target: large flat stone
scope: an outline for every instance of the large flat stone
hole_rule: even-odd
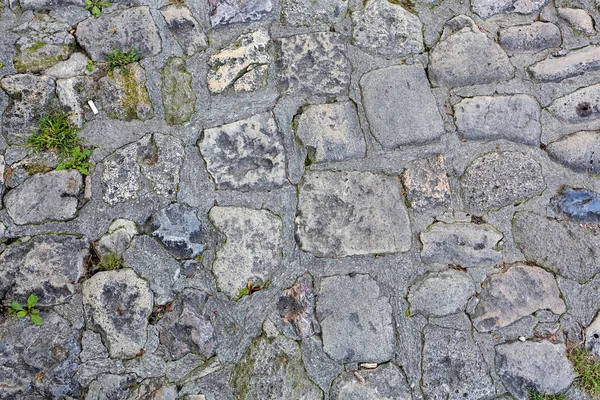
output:
[[[141,176],[140,169],[136,161],[137,152],[137,148],[136,144],[130,144],[117,151],[105,159],[102,163],[102,171],[101,184],[103,192],[103,200],[111,206],[123,202],[132,201],[137,199],[140,188],[140,178]]]
[[[325,32],[310,33],[282,38],[275,41],[278,53],[277,61],[280,89],[287,94],[298,93],[308,93],[316,95],[335,95],[347,93],[350,80],[351,65],[345,55],[346,51],[345,39],[341,34]]]
[[[404,400],[413,399],[405,377],[401,370],[393,364],[386,364],[373,369],[365,369],[358,371],[364,382],[359,381],[353,372],[344,372],[333,382],[331,396],[331,400],[384,400],[393,399]]]
[[[399,178],[367,172],[342,172],[316,171],[306,173],[299,192],[298,216],[296,220],[297,239],[301,249],[321,257],[341,257],[360,254],[405,252],[411,248],[410,224],[401,193]]]
[[[530,0],[526,1],[518,0],[496,0],[492,1],[488,0],[471,0],[471,4],[472,10],[482,18],[488,18],[494,15],[501,14],[531,14],[541,9],[549,0]]]
[[[540,115],[540,105],[535,99],[527,95],[520,94],[511,96],[481,96],[465,99],[454,106],[455,119],[459,136],[463,138],[477,140],[485,140],[504,139],[535,146],[539,145],[541,132]]]
[[[443,316],[453,314],[465,309],[468,300],[475,292],[475,286],[473,280],[469,274],[455,269],[450,269],[439,272],[427,273],[423,278],[411,286],[408,297],[411,315],[416,314],[422,314],[426,316]]]
[[[583,123],[600,118],[600,84],[596,84],[575,91],[567,95],[555,100],[549,105],[548,110],[561,121],[572,123]]]
[[[587,327],[594,319],[597,313],[600,302],[600,275],[596,275],[594,278],[581,284],[573,280],[563,278],[559,276],[557,279],[562,295],[567,305],[568,313],[572,320],[576,321],[578,331],[582,326]]]
[[[141,169],[142,174],[152,183],[153,189],[156,193],[172,200],[175,200],[179,185],[180,172],[185,152],[181,139],[175,136],[158,133],[154,133],[145,136],[135,144],[137,148],[136,160]]]
[[[377,282],[367,275],[358,274],[353,276],[335,276],[323,278],[321,282],[321,288],[317,298],[317,316],[322,327],[323,348],[328,355],[338,362],[371,362],[382,363],[391,359],[394,354],[395,344],[394,329],[392,319],[392,309],[388,298],[381,292]]]
[[[219,189],[229,189],[246,191],[251,190],[269,190],[281,187],[287,183],[286,170],[286,158],[281,136],[272,113],[269,112],[255,115],[249,118],[214,128],[206,129],[203,136],[198,143],[199,148],[206,163],[208,171]]]
[[[482,291],[479,295],[480,299],[473,317],[473,323],[476,329],[481,332],[486,332],[505,327],[520,319],[537,311],[547,309],[557,314],[563,314],[566,310],[565,302],[560,298],[560,293],[553,275],[541,268],[522,265],[511,266],[506,272],[490,275],[482,286]]]
[[[422,144],[436,141],[444,132],[443,123],[423,67],[419,64],[401,66],[395,66],[377,70],[365,74],[360,81],[363,103],[372,134],[383,147],[391,149],[401,145]]]
[[[96,274],[83,284],[83,299],[87,322],[92,328],[100,333],[111,357],[130,358],[137,355],[146,345],[148,320],[153,308],[153,296],[146,281],[138,277],[132,269],[127,268],[114,271],[103,271]]]
[[[564,137],[548,145],[546,150],[552,159],[578,172],[585,172],[593,174],[600,174],[600,133],[593,131],[582,131]]]
[[[417,16],[409,12],[397,4],[384,0],[369,0],[363,10],[351,13],[354,24],[352,33],[355,45],[369,52],[387,58],[400,58],[419,53],[423,50],[423,38],[421,22]]]
[[[513,26],[499,30],[499,42],[505,49],[511,52],[522,52],[539,51],[547,48],[560,46],[562,40],[560,30],[557,26],[551,23],[537,21],[529,25],[523,25]]]
[[[503,238],[503,234],[489,224],[455,223],[449,224],[440,222],[432,225],[420,234],[420,240],[422,244],[421,257],[422,262],[446,265],[455,264],[465,267],[484,266],[492,266],[502,261],[502,251],[497,247]]]
[[[212,26],[215,27],[221,25],[239,22],[257,21],[273,10],[273,4],[271,0],[209,0],[210,21]]]
[[[557,10],[557,15],[562,19],[568,23],[577,33],[585,35],[592,35],[596,32],[594,28],[594,21],[592,17],[588,11],[584,9],[578,8],[559,7]]]
[[[109,117],[127,121],[134,119],[145,120],[153,116],[153,106],[150,100],[146,84],[146,73],[139,63],[132,63],[127,66],[127,72],[118,68],[114,70],[112,75],[107,75],[99,80],[100,91],[100,95],[104,111]]]
[[[160,10],[169,30],[175,37],[176,41],[178,42],[186,56],[191,56],[207,47],[207,43],[206,36],[202,28],[198,22],[193,16],[190,10],[186,7],[178,5],[170,5]]]
[[[17,187],[6,194],[4,200],[8,213],[16,224],[20,225],[27,224],[38,224],[54,220],[62,221],[71,219],[76,216],[78,201],[78,196],[82,188],[82,176],[75,170],[52,171],[44,174],[35,174]]]
[[[600,46],[588,46],[581,49],[571,51],[565,55],[560,57],[551,56],[533,65],[528,68],[530,75],[536,80],[542,82],[558,82],[571,77],[581,75],[587,72],[600,70]]]
[[[213,272],[216,276],[218,288],[231,298],[237,298],[247,286],[249,281],[255,285],[265,284],[280,266],[282,258],[282,222],[277,216],[265,210],[257,210],[241,207],[222,207],[214,206],[209,213],[209,217],[216,228],[226,236],[226,241],[216,254],[216,259],[213,264]]]
[[[162,84],[161,88],[163,105],[165,114],[165,120],[168,125],[177,125],[188,121],[193,115],[195,111],[196,95],[192,87],[192,75],[187,71],[184,59],[174,57],[167,60],[162,72]]]
[[[91,17],[78,24],[75,35],[80,46],[82,46],[93,61],[101,62],[106,61],[106,57],[116,49],[128,53],[134,46],[139,56],[146,57],[154,56],[162,52],[161,39],[148,7],[143,6],[126,9],[112,13],[102,13],[100,17]]]
[[[410,207],[418,210],[431,209],[437,210],[449,207],[451,203],[451,191],[444,156],[440,154],[436,154],[413,161],[403,172],[401,178]]]
[[[513,152],[493,152],[477,158],[465,171],[461,179],[461,187],[465,203],[472,211],[485,211],[491,209],[496,209],[525,200],[542,192],[546,187],[540,164],[529,155],[525,153]]]

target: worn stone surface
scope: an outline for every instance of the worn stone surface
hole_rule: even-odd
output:
[[[127,268],[114,271],[104,271],[98,273],[84,283],[83,288],[83,299],[86,312],[86,322],[101,334],[111,357],[121,357],[129,358],[135,356],[144,348],[147,338],[146,328],[147,324],[147,319],[151,312],[153,298],[146,281],[139,278],[132,269]]]
[[[141,168],[142,173],[152,184],[154,191],[158,194],[167,198],[174,200],[176,196],[179,183],[181,166],[183,162],[184,150],[183,144],[180,139],[174,136],[157,133],[154,133],[146,136],[136,143],[137,149],[136,161]]]
[[[397,399],[408,399],[412,398],[405,376],[399,368],[392,364],[387,364],[374,369],[363,369],[358,372],[365,382],[363,384],[352,372],[346,372],[341,375],[333,382],[331,400],[361,400],[365,399],[374,400]]]
[[[426,316],[443,316],[456,313],[464,309],[468,300],[475,292],[475,288],[473,280],[468,273],[453,269],[449,269],[444,271],[436,273],[428,273],[422,279],[411,286],[408,297],[411,314],[422,314]]]
[[[364,9],[352,14],[354,24],[352,33],[354,42],[357,46],[371,53],[387,58],[401,58],[412,54],[419,53],[423,50],[423,39],[421,29],[421,23],[418,17],[398,5],[385,0],[372,0],[367,2]]]
[[[569,51],[566,55],[559,57],[551,56],[529,67],[529,74],[536,80],[542,82],[558,82],[568,78],[581,75],[587,72],[600,70],[600,47],[596,46],[588,46],[581,49]]]
[[[341,257],[360,254],[405,252],[411,248],[411,239],[408,228],[410,224],[401,193],[399,178],[364,172],[340,172],[316,171],[306,173],[299,193],[298,216],[296,220],[296,232],[299,245],[301,249],[321,257]]]
[[[562,121],[572,123],[581,123],[595,120],[600,117],[600,84],[596,84],[588,87],[583,88],[555,100],[551,103],[548,109],[553,115]]]
[[[513,0],[499,0],[495,1],[481,0],[472,0],[471,3],[473,11],[474,12],[483,18],[488,18],[494,15],[507,13],[530,14],[540,10],[549,0],[531,0],[527,1]]]
[[[143,120],[150,118],[153,112],[153,107],[148,95],[146,85],[146,75],[144,69],[137,63],[132,63],[127,66],[127,72],[118,68],[114,70],[112,76],[107,76],[99,80],[102,102],[104,110],[109,117],[124,120],[138,119]]]
[[[105,61],[107,56],[116,49],[127,53],[134,47],[139,55],[143,57],[150,57],[158,54],[162,51],[161,40],[158,30],[148,7],[135,7],[114,13],[103,13],[99,18],[91,17],[79,24],[75,34],[77,41],[85,50],[93,61]]]
[[[527,95],[514,95],[512,96],[481,96],[464,99],[454,107],[454,114],[459,136],[463,138],[475,140],[482,140],[505,139],[530,145],[539,145],[541,132],[540,115],[540,106],[535,99]]]
[[[500,208],[504,206],[525,200],[542,192],[546,187],[540,164],[529,155],[517,152],[493,152],[476,159],[465,171],[461,179],[461,187],[465,203],[472,210],[476,211]]]
[[[277,304],[279,315],[283,318],[284,322],[292,324],[297,335],[303,338],[308,337],[320,332],[320,327],[314,315],[315,305],[315,295],[313,289],[313,282],[312,277],[308,274],[304,274],[296,280],[292,286],[284,291]]]
[[[92,77],[83,76],[71,77],[73,78],[59,79],[56,82],[56,93],[63,110],[70,113],[70,121],[80,129],[84,123],[84,114],[89,110],[89,106],[87,102],[91,99],[95,98],[98,90],[98,85]]]
[[[426,398],[447,398],[451,396],[456,398],[473,399],[492,397],[496,392],[491,378],[489,369],[472,336],[470,331],[462,331],[433,326],[429,326],[424,329],[423,366],[423,373],[421,387]]]
[[[285,94],[300,93],[305,93],[327,95],[335,95],[347,92],[350,80],[350,64],[345,54],[346,50],[345,39],[337,33],[321,32],[309,34],[305,34],[281,38],[275,41],[278,53],[277,63],[280,88]]]
[[[249,118],[214,128],[206,129],[203,136],[198,144],[208,170],[219,189],[247,190],[267,190],[277,188],[287,184],[286,171],[286,157],[278,127],[271,113],[261,113]]]
[[[202,28],[198,22],[193,16],[190,10],[186,7],[178,5],[172,5],[160,10],[170,31],[175,37],[176,41],[178,42],[186,56],[191,56],[207,47],[207,43],[206,36]]]
[[[103,191],[103,200],[110,205],[134,200],[137,198],[139,189],[140,171],[138,164],[136,162],[137,151],[135,144],[131,144],[114,153],[104,160],[102,164],[103,170],[102,172],[101,183]]]
[[[237,22],[242,22],[255,21],[260,19],[273,10],[273,4],[271,0],[209,0],[210,14],[210,21],[213,27],[225,24],[229,24]]]
[[[341,21],[347,12],[349,3],[345,0],[324,0],[317,2],[310,0],[284,0],[282,4],[282,14],[281,19],[283,24],[295,26],[330,25]]]
[[[558,16],[564,20],[576,31],[582,34],[589,35],[593,35],[595,32],[593,19],[587,10],[581,9],[563,7],[559,7],[557,11]]]
[[[564,137],[548,145],[547,150],[551,158],[560,163],[579,172],[586,172],[594,174],[600,174],[600,133],[593,131],[582,131]]]
[[[547,309],[557,314],[563,314],[566,310],[565,302],[560,298],[560,292],[552,274],[540,268],[523,265],[516,265],[511,267],[505,272],[491,275],[483,284],[479,303],[474,313],[473,322],[475,328],[482,332],[486,332],[507,326],[521,318],[540,310]]]
[[[20,225],[27,224],[38,224],[53,220],[67,220],[76,217],[78,202],[77,197],[82,187],[82,177],[75,169],[66,171],[53,171],[43,174],[37,174],[31,177],[16,188],[8,192],[5,196],[5,203],[7,211],[15,223]]]
[[[437,140],[444,132],[443,123],[424,70],[420,64],[415,65],[395,66],[377,70],[364,75],[361,79],[360,83],[365,110],[372,134],[383,147],[391,149],[402,145],[427,143]]]
[[[451,191],[446,168],[445,160],[442,154],[435,154],[418,160],[413,161],[401,175],[401,179],[405,190],[405,194],[411,208],[419,210],[428,209],[445,209],[451,204]]]
[[[94,245],[95,250],[99,253],[100,256],[107,255],[111,253],[122,255],[129,246],[132,238],[139,233],[137,228],[134,222],[126,219],[117,219],[111,223],[107,233],[98,240]]]
[[[317,300],[317,316],[321,324],[323,343],[323,348],[328,355],[339,362],[372,362],[381,363],[390,360],[394,354],[395,340],[389,300],[381,291],[376,281],[367,275],[360,274],[353,276],[334,276],[321,279],[321,287]],[[359,298],[356,293],[363,293]]]
[[[44,71],[44,75],[50,76],[59,79],[64,79],[71,78],[78,75],[82,75],[86,69],[87,63],[89,59],[82,53],[76,52],[71,54],[67,60],[61,61],[57,63],[53,66],[49,68]]]
[[[345,159],[365,157],[366,146],[359,122],[355,105],[349,101],[341,103],[313,105],[306,107],[297,118],[296,136],[307,149],[310,162],[317,162],[340,161]]]
[[[218,251],[213,266],[213,272],[216,276],[219,289],[231,298],[235,298],[241,294],[241,290],[246,288],[249,281],[256,285],[265,284],[280,266],[282,256],[281,252],[282,242],[282,224],[280,218],[266,210],[256,210],[240,207],[220,207],[216,206],[210,210],[209,215],[211,221],[218,230],[226,236],[226,241]]]
[[[449,264],[456,264],[463,267],[486,266],[491,266],[501,262],[502,258],[500,243],[503,238],[503,234],[489,224],[456,223],[451,224],[439,222],[432,225],[420,234],[420,240],[422,244],[421,255],[421,260],[426,263]]]
[[[163,105],[165,112],[165,121],[170,125],[177,125],[189,121],[195,110],[196,95],[191,86],[192,76],[186,69],[185,62],[182,58],[174,58],[169,59],[163,68],[162,83],[162,95]]]
[[[527,342],[516,342],[496,346],[496,369],[509,393],[519,399],[528,397],[528,389],[532,389],[539,393],[561,393],[569,387],[575,378],[573,367],[566,355],[565,346],[561,344],[553,344],[547,341],[537,342],[525,341]]]
[[[562,39],[560,29],[552,23],[537,21],[529,25],[522,25],[501,29],[499,32],[499,42],[505,50],[512,52],[519,52],[539,51],[548,48],[560,46]]]
[[[587,223],[592,222],[600,222],[600,194],[596,192],[581,188],[563,187],[551,200],[550,206],[555,213],[562,216]]]
[[[253,91],[266,85],[269,67],[273,59],[269,53],[270,41],[269,33],[263,29],[239,36],[233,43],[209,58],[208,63],[209,69],[207,77],[208,88],[213,93],[221,93],[230,89],[236,92],[244,92]]]

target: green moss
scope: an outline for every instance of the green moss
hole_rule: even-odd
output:
[[[51,67],[57,63],[66,59],[69,54],[73,52],[75,48],[75,44],[67,45],[61,45],[61,51],[57,54],[48,55],[38,50],[40,50],[47,46],[47,44],[41,41],[37,41],[33,46],[23,49],[19,47],[18,48],[17,56],[13,59],[13,63],[18,72],[38,72],[47,68]]]
[[[123,259],[115,253],[110,253],[104,256],[103,255],[101,262],[97,264],[97,268],[104,271],[108,271],[115,270],[119,269],[123,267]]]
[[[33,175],[39,173],[45,173],[51,171],[51,168],[41,163],[30,163],[23,166],[28,175]]]
[[[138,113],[138,107],[144,103],[149,103],[149,98],[147,90],[144,84],[140,84],[136,78],[135,74],[131,71],[119,71],[114,77],[116,83],[124,92],[121,101],[122,109],[124,114],[122,119],[126,120],[137,119],[141,119]]]

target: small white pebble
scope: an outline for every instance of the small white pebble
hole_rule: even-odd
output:
[[[368,369],[372,369],[377,368],[378,364],[376,363],[361,363],[360,366],[362,368]]]
[[[98,114],[98,110],[95,105],[93,101],[91,100],[89,100],[88,103],[94,114]]]
[[[523,336],[520,336],[519,339],[521,342],[525,342],[526,340],[527,339]]]

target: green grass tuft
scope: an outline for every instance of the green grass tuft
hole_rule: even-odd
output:
[[[600,397],[600,364],[596,358],[585,348],[574,348],[568,355],[569,358],[574,366],[575,373],[577,377],[576,379],[580,388],[595,398]]]
[[[140,60],[141,56],[137,53],[137,49],[133,45],[129,52],[123,52],[119,50],[113,48],[113,52],[107,56],[106,60],[109,64],[109,74],[113,72],[115,68],[119,68],[122,72],[128,72],[127,65],[133,62]]]
[[[562,394],[540,394],[536,392],[536,391],[532,389],[528,389],[529,396],[529,400],[567,400],[565,396]]]

